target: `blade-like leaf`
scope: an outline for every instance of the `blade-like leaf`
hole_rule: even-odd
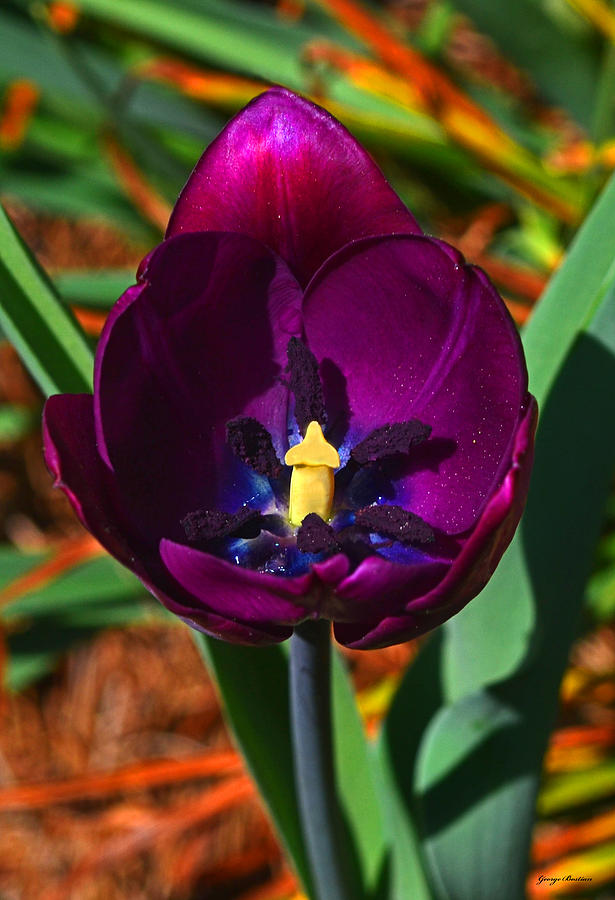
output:
[[[485,589],[470,620],[463,622],[464,658],[458,637],[455,653],[444,651],[446,683],[454,703],[440,711],[431,722],[420,751],[415,785],[425,829],[425,845],[439,896],[465,900],[491,900],[494,883],[502,900],[515,900],[523,894],[523,880],[542,758],[557,706],[559,684],[573,638],[612,473],[615,454],[615,419],[611,413],[615,378],[615,238],[609,224],[615,214],[615,184],[613,180],[593,211],[543,300],[524,338],[533,387],[542,405],[534,472],[527,510],[502,574]],[[489,615],[480,616],[492,603],[500,609],[497,628],[506,634],[518,603],[524,620],[532,609],[535,625],[522,644],[528,655],[516,654],[516,674],[494,685],[504,672],[491,649],[493,633],[488,630]],[[469,660],[476,660],[468,677],[462,668]]]
[[[309,896],[311,880],[300,824],[294,783],[289,714],[287,655],[283,647],[246,648],[215,641],[195,632],[195,640],[208,667],[217,681],[228,721],[280,835]],[[357,880],[357,899],[383,897],[387,878],[383,820],[373,763],[357,711],[352,690],[342,662],[337,656],[334,660],[332,685],[336,760],[339,777],[340,802]]]
[[[56,295],[50,282],[37,264],[14,228],[4,211],[0,206],[0,326],[19,352],[23,361],[45,394],[88,391],[91,387],[93,359],[92,354],[82,331]]]
[[[230,29],[222,14],[214,15],[185,8],[179,13],[161,0],[126,0],[119,4],[110,4],[105,0],[85,0],[80,6],[84,12],[109,23],[133,30],[141,35],[160,41],[177,50],[226,67],[230,66],[267,78],[297,85],[303,78],[299,53],[291,52],[300,45],[296,29],[290,26],[267,29],[238,21]]]
[[[443,703],[440,666],[441,630],[431,635],[421,648],[418,657],[409,668],[396,694],[384,723],[378,747],[378,759],[383,780],[382,793],[388,816],[392,871],[390,897],[394,900],[411,897],[415,900],[432,900],[433,894],[424,860],[413,793],[413,786],[416,757],[422,735],[435,711]]]
[[[340,803],[350,843],[356,854],[355,869],[360,871],[362,896],[380,900],[388,886],[388,862],[386,855],[384,818],[377,787],[377,776],[374,757],[370,752],[345,666],[339,654],[335,653],[333,662],[332,685],[336,769],[338,776]]]
[[[55,276],[54,283],[62,299],[68,303],[89,307],[108,309],[130,285],[134,283],[135,278],[134,271],[127,269],[110,270],[64,272]]]
[[[250,771],[271,814],[273,821],[307,893],[311,896],[311,877],[299,820],[297,801],[294,783],[289,713],[288,666],[285,654],[279,646],[260,648],[246,648],[213,640],[198,632],[194,632],[195,642],[216,682],[224,705],[225,714]]]
[[[523,336],[530,377],[530,387],[543,409],[562,370],[572,365],[571,352],[602,305],[607,326],[611,315],[608,295],[615,283],[615,242],[612,225],[615,208],[615,181],[611,181],[572,245],[565,263],[551,281]],[[448,624],[444,670],[448,697],[455,699],[484,684],[496,681],[513,672],[529,651],[535,637],[535,616],[544,606],[537,601],[533,584],[534,576],[527,562],[527,540],[523,539],[525,532],[521,529],[486,589]],[[607,495],[595,496],[596,508],[589,507],[589,496],[585,494],[585,481],[591,482],[592,454],[600,452],[589,437],[586,447],[580,443],[582,431],[571,441],[572,433],[558,438],[571,456],[569,478],[580,484],[579,506],[568,505],[561,533],[549,526],[540,543],[546,544],[552,534],[554,542],[562,534],[567,546],[576,548],[573,557],[567,559],[567,569],[577,562],[587,576],[587,562],[577,552],[586,546],[584,535],[592,516],[600,516]],[[579,375],[579,387],[590,404],[608,385],[592,383],[590,370]],[[598,403],[590,422],[581,402],[578,424],[571,417],[569,428],[584,423],[602,429],[608,416]],[[481,653],[468,654],[467,647],[481,646]],[[538,433],[546,431],[544,409]],[[550,442],[548,451],[561,455],[560,449]],[[554,556],[563,552],[562,543],[554,546]],[[559,558],[553,561],[557,571],[563,570]],[[606,351],[596,347],[596,354],[601,357]],[[483,639],[484,633],[491,635],[488,644]],[[539,446],[549,437],[543,433]],[[608,461],[609,448],[603,447]],[[539,478],[536,470],[533,481]],[[549,519],[555,514],[551,508]]]
[[[0,595],[0,618],[6,622],[27,618],[32,619],[46,615],[76,615],[98,604],[114,602],[129,604],[139,604],[150,601],[150,597],[137,579],[108,555],[79,564],[70,566],[57,577],[53,577],[40,586],[36,586],[7,600]],[[33,566],[31,557],[7,548],[0,556],[1,564],[19,572],[23,561],[31,563],[25,571],[32,572],[41,561],[37,556]],[[159,605],[151,601],[150,606],[158,611]]]

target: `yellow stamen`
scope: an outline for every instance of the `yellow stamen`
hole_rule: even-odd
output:
[[[320,424],[316,420],[309,423],[304,440],[289,449],[285,457],[285,464],[293,466],[290,487],[289,520],[292,525],[298,526],[309,513],[316,513],[325,521],[329,518],[333,502],[334,488],[333,470],[339,467],[340,463],[338,452],[324,437]]]

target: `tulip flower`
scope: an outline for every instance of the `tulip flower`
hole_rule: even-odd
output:
[[[518,334],[501,298],[482,271],[466,264],[455,249],[425,234],[352,135],[324,110],[279,87],[260,95],[233,119],[202,157],[176,203],[164,241],[142,262],[137,279],[112,308],[96,353],[94,395],[60,395],[49,398],[43,415],[46,462],[86,528],[171,611],[205,633],[240,644],[266,644],[286,640],[300,622],[321,619],[333,621],[336,639],[349,647],[371,648],[407,640],[441,624],[474,597],[488,581],[518,524],[528,487],[536,413]]]

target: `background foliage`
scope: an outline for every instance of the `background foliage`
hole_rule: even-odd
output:
[[[532,389],[542,405],[535,473],[523,524],[494,578],[476,601],[438,633],[398,658],[365,653],[349,657],[364,727],[345,665],[340,659],[334,685],[342,802],[355,853],[358,896],[367,900],[439,898],[466,900],[551,896],[608,896],[615,888],[615,691],[615,499],[611,493],[615,444],[615,182],[607,180],[615,162],[615,7],[607,0],[441,0],[371,4],[344,0],[175,0],[83,0],[73,3],[6,0],[0,11],[0,192],[10,214],[0,216],[0,327],[39,386],[21,393],[0,383],[0,452],[21,458],[37,432],[40,403],[49,392],[89,390],[93,347],[110,304],[129,283],[139,256],[160,239],[173,201],[201,152],[231,114],[272,82],[288,85],[327,106],[366,145],[425,229],[455,243],[496,281],[523,333]],[[175,627],[127,573],[42,500],[15,502],[24,534],[4,510],[0,589],[7,692],[39,689],[68,648],[104,629],[129,625],[166,631]],[[232,727],[305,890],[310,883],[293,792],[288,740],[285,649],[245,650],[198,638],[200,650],[217,681]],[[200,788],[207,810],[244,799],[250,783],[236,771],[223,801],[208,782]],[[262,897],[290,897],[297,885],[277,860],[265,874]],[[202,875],[196,851],[190,874],[160,896],[190,896]],[[81,796],[76,786],[43,784],[38,805]],[[145,768],[120,783],[155,786],[171,776]],[[27,805],[26,795],[0,787],[0,810]],[[200,763],[202,774],[238,765],[231,757]],[[46,274],[18,234],[20,230],[50,269]],[[227,896],[239,897],[243,888],[228,877]],[[265,708],[277,710],[263,729]]]

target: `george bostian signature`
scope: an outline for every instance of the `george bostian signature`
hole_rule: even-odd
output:
[[[549,876],[539,875],[535,884],[539,885],[544,883],[549,884],[552,886],[559,882],[591,882],[593,879],[589,876],[574,876],[569,874],[564,876]]]

